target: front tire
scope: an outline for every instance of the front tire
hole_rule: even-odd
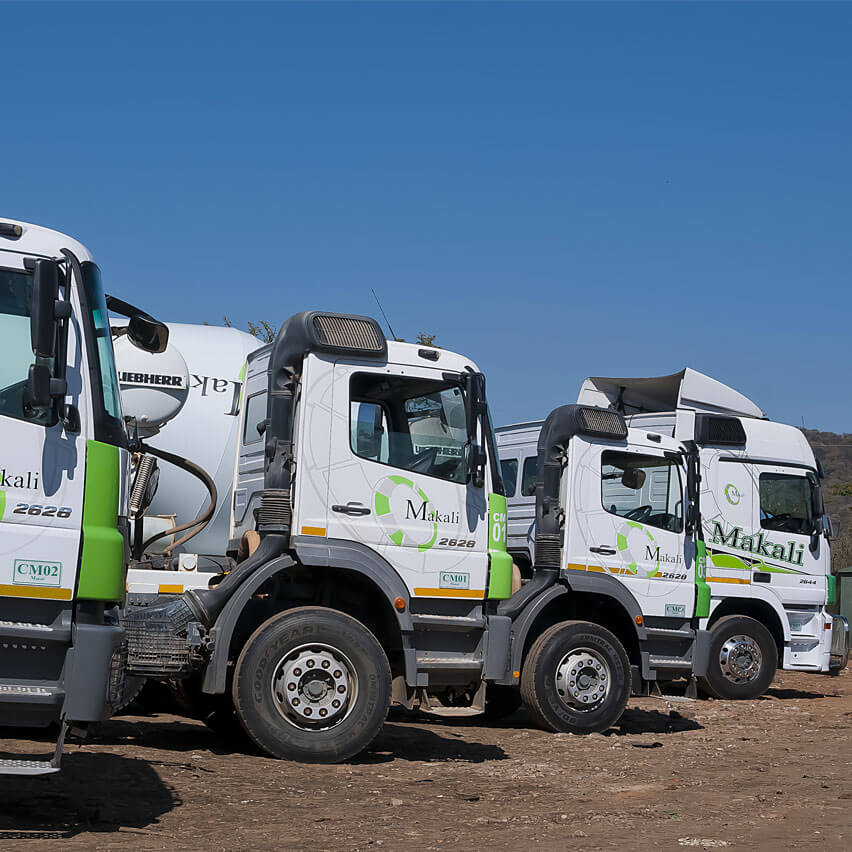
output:
[[[631,687],[630,665],[625,649],[612,632],[596,624],[578,621],[566,621],[554,625],[539,636],[530,649],[524,662],[521,677],[521,695],[531,717],[540,727],[557,732],[587,734],[604,731],[618,721],[626,706]]]
[[[710,641],[708,674],[699,680],[702,689],[714,698],[726,700],[752,700],[763,694],[773,681],[777,668],[778,651],[771,633],[762,623],[751,617],[733,615],[722,618],[712,627]]]
[[[247,733],[259,747],[274,757],[312,763],[335,763],[349,759],[367,747],[381,729],[390,706],[391,672],[385,653],[373,634],[357,620],[338,611],[320,607],[305,607],[282,612],[260,626],[244,646],[236,666],[233,687],[233,696],[236,713]]]

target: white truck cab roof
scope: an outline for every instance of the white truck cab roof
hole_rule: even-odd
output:
[[[73,252],[80,261],[94,261],[93,257],[86,247],[74,239],[60,232],[40,226],[7,218],[2,218],[1,222],[19,226],[21,235],[12,237],[4,236],[0,237],[0,251],[6,251],[29,256],[56,257],[60,248],[66,248]]]

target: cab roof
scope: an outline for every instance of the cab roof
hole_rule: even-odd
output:
[[[15,237],[0,235],[0,250],[22,255],[56,258],[60,256],[61,249],[66,248],[73,252],[81,262],[95,260],[86,247],[74,239],[60,232],[41,226],[6,218],[0,218],[0,222],[21,226],[21,236]]]

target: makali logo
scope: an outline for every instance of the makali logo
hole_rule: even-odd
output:
[[[728,483],[724,489],[724,493],[727,500],[730,504],[736,506],[741,502],[742,494],[733,483]]]
[[[442,512],[433,505],[424,491],[408,478],[398,475],[391,475],[381,480],[375,487],[373,497],[373,507],[379,523],[389,539],[397,546],[416,547],[421,552],[431,549],[438,539],[438,524],[458,526],[460,519],[459,511]]]
[[[40,479],[39,472],[35,471],[29,471],[22,473],[10,471],[5,466],[0,469],[0,488],[5,488],[21,490],[38,490],[40,486]]]

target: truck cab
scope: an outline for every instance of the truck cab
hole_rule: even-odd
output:
[[[833,585],[830,570],[830,524],[825,517],[820,490],[821,468],[800,429],[769,420],[756,404],[732,388],[687,367],[672,376],[632,379],[595,377],[585,380],[578,398],[584,404],[606,405],[622,412],[632,427],[653,429],[682,441],[695,440],[700,448],[702,475],[702,514],[708,553],[707,579],[711,589],[710,611],[702,626],[716,633],[706,690],[721,697],[751,697],[768,686],[776,664],[785,669],[825,673],[833,668],[832,645],[836,665],[845,665],[847,630],[842,621],[826,612],[826,605],[832,603]]]
[[[123,631],[119,625],[117,605],[123,600],[125,579],[128,453],[100,270],[85,246],[60,233],[23,222],[1,220],[0,225],[0,321],[4,351],[0,364],[0,573],[0,725],[43,727],[59,724],[55,753],[47,760],[11,758],[0,761],[0,774],[43,774],[57,771],[66,730],[108,717],[121,689]],[[138,320],[131,334],[143,334],[146,321]]]

